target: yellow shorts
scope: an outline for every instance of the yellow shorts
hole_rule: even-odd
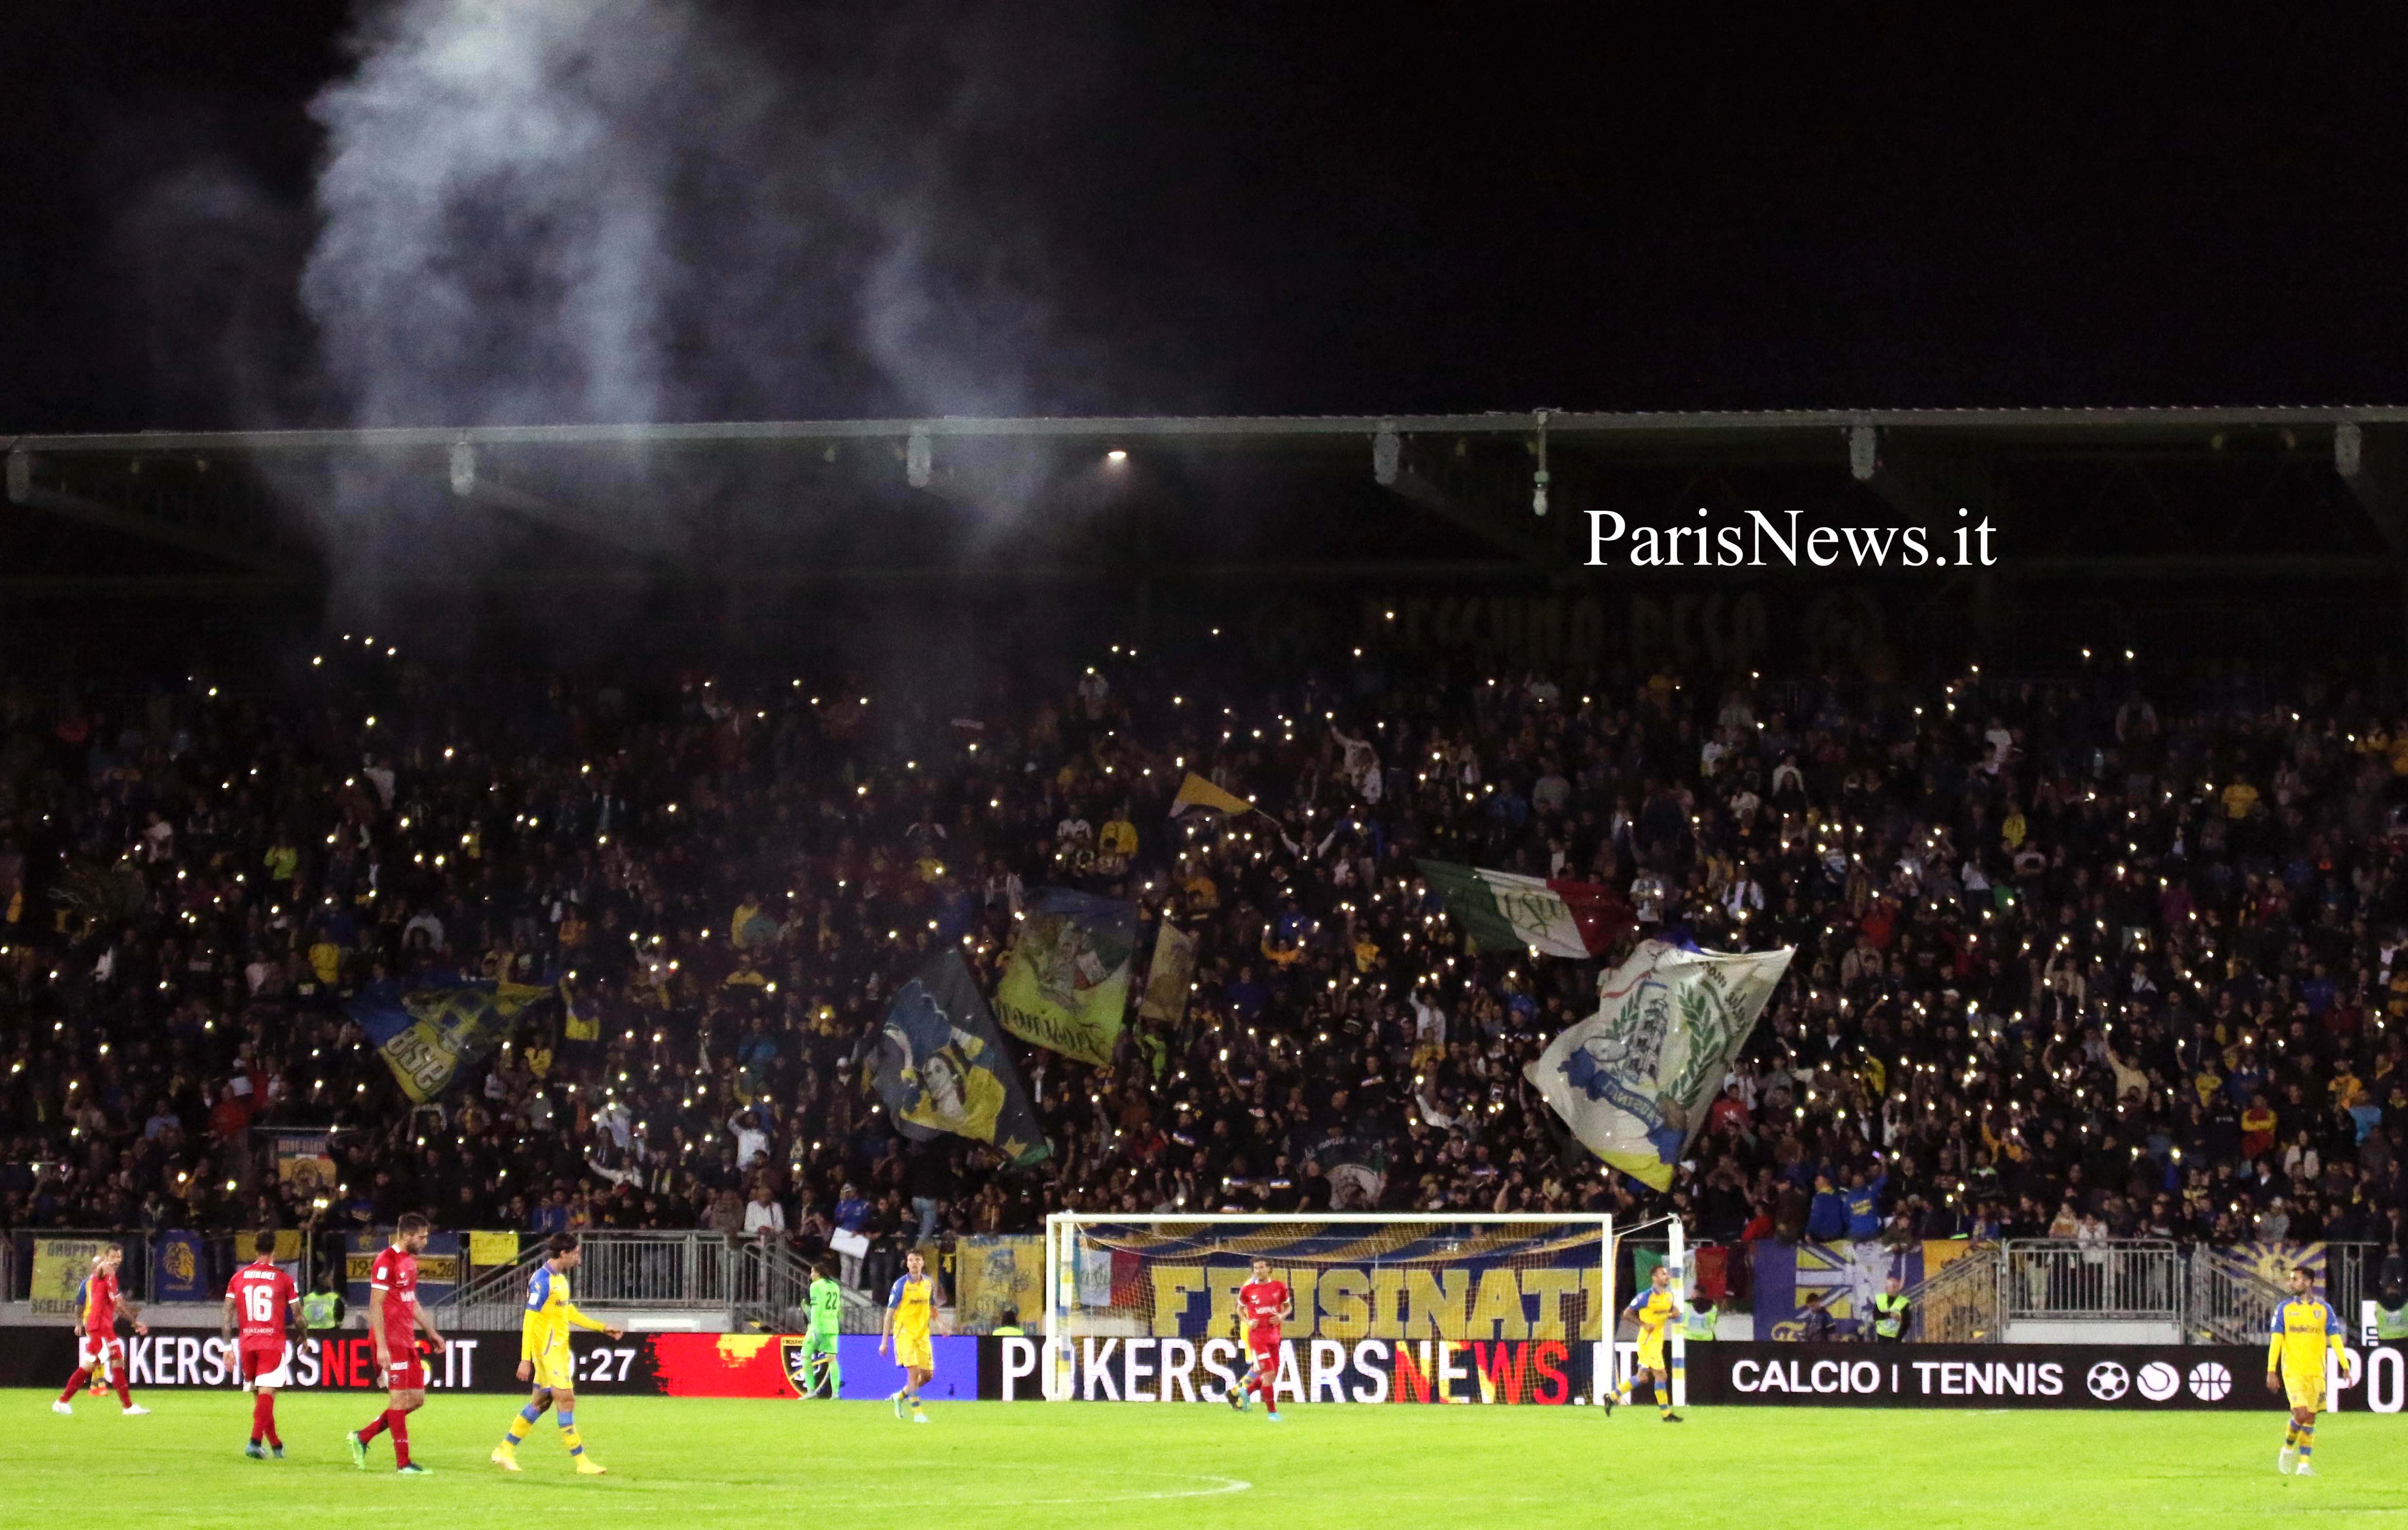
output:
[[[933,1348],[930,1337],[925,1334],[898,1333],[895,1337],[896,1362],[899,1367],[923,1369],[933,1371]]]
[[[550,1342],[537,1351],[533,1359],[532,1384],[537,1387],[574,1392],[575,1380],[573,1356],[568,1342],[564,1338]]]
[[[1639,1341],[1637,1366],[1643,1370],[1669,1371],[1670,1367],[1665,1342],[1660,1337],[1651,1340],[1643,1337]]]
[[[2286,1369],[2282,1373],[2285,1390],[2291,1408],[2321,1410],[2324,1403],[2326,1376],[2321,1368],[2311,1375],[2298,1375]]]

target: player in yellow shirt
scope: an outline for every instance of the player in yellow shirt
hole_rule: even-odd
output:
[[[568,1277],[582,1259],[578,1236],[565,1232],[552,1235],[546,1243],[547,1256],[531,1274],[523,1322],[522,1359],[516,1372],[519,1380],[534,1383],[531,1400],[509,1424],[504,1440],[491,1455],[492,1463],[511,1473],[521,1470],[514,1451],[547,1407],[555,1408],[557,1423],[579,1475],[601,1475],[606,1469],[587,1455],[575,1424],[575,1369],[567,1331],[572,1326],[607,1333],[614,1340],[624,1337],[624,1328],[610,1327],[581,1313],[572,1302]]]
[[[914,1423],[930,1422],[922,1407],[920,1389],[934,1377],[932,1333],[938,1299],[937,1282],[926,1272],[924,1255],[916,1250],[907,1254],[907,1272],[894,1282],[883,1318],[880,1351],[886,1354],[891,1339],[896,1363],[907,1371],[906,1385],[892,1396],[896,1416],[902,1419],[907,1403]]]
[[[1680,1301],[1672,1289],[1669,1266],[1658,1265],[1651,1273],[1651,1285],[1629,1303],[1627,1310],[1635,1315],[1639,1330],[1638,1369],[1621,1391],[1620,1402],[1628,1404],[1632,1388],[1641,1374],[1651,1375],[1661,1419],[1665,1422],[1684,1422],[1672,1408],[1670,1388],[1670,1363],[1666,1352],[1669,1325],[1680,1313]]]
[[[2291,1297],[2275,1308],[2271,1320],[2267,1383],[2270,1391],[2286,1394],[2291,1408],[2284,1447],[2277,1453],[2278,1471],[2305,1475],[2315,1475],[2311,1461],[2315,1416],[2324,1405],[2327,1371],[2325,1353],[2344,1354],[2342,1328],[2330,1306],[2313,1295],[2313,1277],[2308,1267],[2294,1268],[2289,1280]]]

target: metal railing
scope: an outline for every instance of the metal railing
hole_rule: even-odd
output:
[[[2009,1323],[2021,1320],[2057,1320],[2182,1323],[2187,1284],[2183,1249],[2172,1241],[2134,1240],[2088,1242],[2062,1239],[2009,1240],[2002,1247],[2005,1264],[2003,1318]]]
[[[546,1256],[541,1243],[537,1243],[523,1251],[512,1264],[489,1267],[455,1290],[450,1300],[436,1304],[450,1325],[464,1329],[506,1329],[515,1325],[524,1306],[527,1279],[533,1265]],[[587,1300],[580,1292],[580,1306]]]
[[[2200,1244],[2192,1253],[2187,1337],[2198,1342],[2255,1343],[2264,1340],[2273,1309],[2289,1297],[2286,1263],[2254,1246],[2245,1251]],[[2365,1243],[2329,1243],[2322,1246],[2322,1278],[2315,1294],[2330,1306],[2346,1330],[2357,1323],[2368,1287],[2370,1260],[2379,1261],[2382,1247]]]
[[[808,1294],[813,1272],[784,1245],[750,1242],[738,1248],[736,1316],[742,1322],[770,1331],[797,1331],[808,1323]]]
[[[1915,1320],[1909,1337],[1917,1341],[1942,1343],[1999,1342],[2003,1337],[2004,1323],[2001,1317],[2001,1274],[2005,1265],[2000,1245],[1993,1243],[1975,1244],[1936,1274],[1906,1292]]]
[[[2265,1337],[2272,1311],[2289,1296],[2286,1289],[2269,1280],[2256,1269],[2216,1249],[2202,1246],[2194,1251],[2189,1270],[2188,1308],[2184,1327],[2186,1341],[2205,1343],[2249,1343]]]
[[[609,1230],[580,1234],[581,1259],[572,1283],[579,1308],[599,1313],[636,1309],[724,1313],[730,1322],[749,1321],[781,1328],[799,1320],[810,1280],[809,1269],[783,1246],[732,1240],[718,1232]],[[523,1252],[515,1264],[485,1271],[458,1292],[447,1307],[455,1324],[469,1327],[515,1325],[530,1272],[545,1256],[539,1242]]]

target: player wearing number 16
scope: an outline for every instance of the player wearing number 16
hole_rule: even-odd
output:
[[[624,1328],[610,1327],[580,1312],[571,1300],[569,1276],[582,1259],[580,1239],[572,1233],[554,1233],[546,1242],[546,1257],[530,1276],[523,1322],[522,1359],[517,1370],[519,1380],[534,1383],[530,1401],[509,1423],[503,1442],[493,1451],[491,1462],[508,1471],[520,1471],[515,1451],[548,1406],[556,1409],[557,1427],[580,1475],[601,1475],[606,1469],[587,1455],[575,1423],[575,1369],[568,1331],[571,1326],[606,1333],[614,1340],[624,1337]]]
[[[221,1333],[231,1343],[239,1323],[238,1361],[241,1381],[254,1395],[251,1428],[246,1456],[263,1460],[270,1448],[278,1460],[285,1454],[274,1421],[275,1392],[290,1383],[289,1337],[300,1333],[299,1294],[292,1277],[273,1262],[277,1234],[264,1230],[253,1237],[255,1260],[236,1272],[225,1294]]]

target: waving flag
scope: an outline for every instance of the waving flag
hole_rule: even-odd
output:
[[[408,988],[388,978],[369,984],[350,1002],[349,1016],[360,1025],[413,1101],[423,1102],[441,1094],[455,1081],[461,1069],[490,1052],[510,1033],[523,1010],[559,996],[554,987],[471,979]]]
[[[1031,891],[996,995],[996,1008],[1003,1026],[1023,1039],[1099,1066],[1109,1064],[1125,1015],[1136,936],[1134,905],[1058,887]]]
[[[1599,884],[1541,879],[1449,863],[1421,860],[1416,863],[1428,881],[1444,897],[1447,913],[1460,923],[1484,951],[1504,951],[1526,946],[1545,954],[1577,959],[1600,956],[1637,929],[1633,910],[1621,895]]]
[[[1031,1110],[1019,1072],[1001,1042],[993,1017],[957,951],[940,951],[897,993],[882,1028],[873,1065],[874,1083],[905,1136],[923,1141],[946,1132],[995,1145],[1018,1167],[1042,1161],[1052,1151]]]
[[[1233,817],[1240,817],[1255,811],[1254,805],[1191,771],[1186,776],[1173,800],[1168,816],[1176,818],[1193,809],[1203,808],[1216,810]]]
[[[1599,979],[1599,1008],[1594,1015],[1561,1033],[1524,1074],[1584,1144],[1606,1162],[1657,1190],[1669,1189],[1672,1171],[1795,952],[1793,949],[1748,954],[1716,954],[1648,939],[1620,967]]]

